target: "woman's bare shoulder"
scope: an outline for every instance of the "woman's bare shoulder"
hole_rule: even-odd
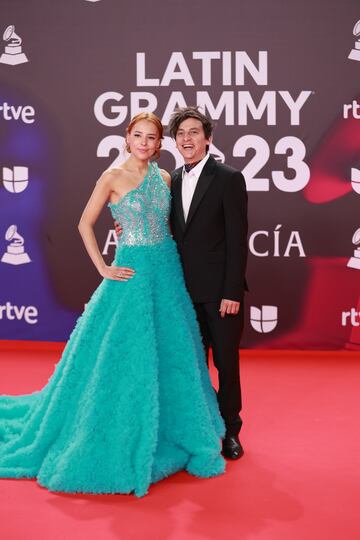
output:
[[[105,170],[102,174],[99,179],[99,182],[104,183],[110,184],[111,185],[115,183],[122,182],[127,179],[127,174],[126,170],[121,167],[116,167],[118,168],[113,168]]]
[[[169,173],[165,170],[163,169],[159,169],[161,175],[163,179],[170,188],[171,185],[171,177]]]

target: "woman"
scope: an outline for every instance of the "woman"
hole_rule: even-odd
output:
[[[79,229],[89,256],[104,279],[93,295],[71,335],[62,357],[48,383],[41,391],[22,396],[4,396],[0,398],[0,477],[15,478],[36,478],[39,484],[53,491],[93,493],[135,493],[138,497],[146,494],[150,484],[182,469],[201,477],[213,476],[224,472],[224,461],[220,454],[220,440],[224,431],[215,396],[208,377],[201,340],[192,305],[186,291],[178,255],[169,231],[168,221],[170,202],[169,175],[150,160],[159,155],[163,130],[160,120],[151,113],[141,113],[132,120],[127,129],[126,141],[130,158],[119,168],[105,172],[98,181],[80,220]],[[122,224],[123,230],[112,267],[105,264],[94,236],[93,227],[107,200],[113,217]]]

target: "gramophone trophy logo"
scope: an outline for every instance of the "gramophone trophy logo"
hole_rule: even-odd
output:
[[[26,55],[22,51],[22,40],[15,32],[15,25],[9,25],[5,30],[3,36],[3,40],[6,42],[5,51],[0,58],[0,62],[5,64],[12,65],[16,65],[28,62]]]
[[[20,193],[24,191],[27,187],[29,182],[29,177],[28,168],[23,166],[14,166],[13,168],[3,167],[3,177],[2,179],[4,187],[6,190],[12,193]]]
[[[353,244],[358,247],[355,248],[353,256],[349,259],[347,266],[351,268],[358,269],[360,270],[360,228],[355,231],[355,232],[352,239]]]
[[[17,225],[11,225],[7,230],[5,236],[6,241],[11,243],[7,246],[7,250],[2,257],[1,262],[8,264],[15,265],[20,265],[30,263],[31,259],[25,251],[24,244],[24,239],[17,231]]]
[[[348,57],[350,59],[360,61],[360,20],[358,21],[357,21],[353,29],[353,34],[357,39],[355,42],[354,48],[351,51]]]

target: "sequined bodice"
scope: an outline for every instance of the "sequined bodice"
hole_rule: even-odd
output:
[[[114,220],[118,221],[122,227],[122,231],[119,241],[119,246],[124,245],[147,245],[156,244],[170,236],[168,221],[170,209],[170,191],[168,187],[161,176],[159,169],[156,163],[152,162],[149,165],[149,169],[143,181],[134,189],[125,194],[118,203],[108,203]]]

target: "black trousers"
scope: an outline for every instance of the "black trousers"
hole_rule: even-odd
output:
[[[239,347],[244,321],[244,302],[242,301],[238,315],[226,315],[222,319],[219,310],[220,306],[220,302],[202,303],[196,303],[194,304],[207,357],[208,357],[209,347],[212,346],[214,365],[218,371],[219,381],[219,389],[217,395],[220,412],[225,422],[227,435],[237,435],[241,429],[242,421],[240,415],[242,404],[240,380],[239,359]]]

